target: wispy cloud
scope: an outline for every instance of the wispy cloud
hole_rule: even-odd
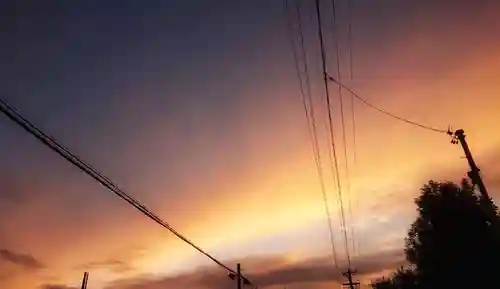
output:
[[[123,273],[133,271],[135,268],[129,263],[125,261],[116,259],[109,259],[102,261],[90,262],[81,266],[79,266],[79,268],[87,270],[96,269],[108,269],[116,273]]]
[[[0,249],[0,259],[20,266],[30,270],[39,269],[43,268],[44,267],[42,263],[34,257],[32,255],[14,252],[10,250],[4,249]]]
[[[77,289],[77,287],[73,287],[64,285],[51,284],[41,285],[40,289]]]

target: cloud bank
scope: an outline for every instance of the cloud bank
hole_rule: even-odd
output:
[[[260,288],[274,288],[278,286],[286,286],[292,288],[320,288],[325,284],[332,284],[344,282],[340,268],[346,267],[342,265],[338,269],[329,257],[303,259],[299,261],[293,261],[285,256],[264,256],[260,257],[252,257],[226,263],[233,264],[241,261],[244,275],[256,286]],[[160,277],[156,276],[139,276],[132,278],[118,280],[108,285],[105,289],[143,289],[184,288],[205,289],[209,288],[226,289],[234,288],[234,281],[229,278],[225,271],[212,267],[201,267],[191,272],[175,276]],[[358,277],[362,279],[366,276],[376,276],[387,270],[392,270],[405,264],[405,260],[402,250],[388,251],[354,260],[354,265],[358,273]],[[40,289],[68,289],[73,288],[60,284],[45,284]],[[89,279],[89,286],[92,281],[92,272]]]

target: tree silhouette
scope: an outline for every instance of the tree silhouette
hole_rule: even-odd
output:
[[[497,277],[500,272],[500,266],[496,265],[500,258],[500,220],[497,209],[492,203],[477,196],[468,182],[464,180],[460,186],[447,182],[430,182],[422,188],[420,197],[415,200],[419,216],[411,226],[406,239],[405,252],[408,262],[412,265],[411,269],[399,270],[389,279],[381,279],[371,286],[376,289],[403,288],[497,288]]]
[[[417,277],[414,270],[410,268],[400,268],[393,274],[391,278],[384,278],[378,281],[371,286],[377,289],[391,289],[395,288],[408,289],[418,288],[417,285]]]

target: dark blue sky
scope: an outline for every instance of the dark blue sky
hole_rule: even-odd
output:
[[[241,91],[248,87],[265,79],[250,63],[274,57],[266,48],[276,46],[268,35],[279,35],[282,23],[280,5],[270,5],[265,1],[250,4],[246,1],[214,1],[204,4],[198,1],[105,1],[50,1],[45,3],[35,2],[19,2],[8,9],[2,9],[7,15],[2,29],[4,40],[0,53],[2,84],[2,93],[8,101],[19,108],[24,114],[72,148],[96,161],[113,151],[127,150],[125,143],[132,134],[162,120],[174,122],[179,132],[188,134],[177,136],[189,140],[189,130],[194,126],[204,126],[203,118],[223,114],[231,118],[234,110],[245,96]],[[223,131],[225,119],[213,125]],[[222,81],[236,85],[222,85]]]
[[[255,145],[257,138],[264,139],[269,132],[285,126],[288,120],[275,119],[274,110],[285,95],[255,93],[272,86],[279,75],[294,76],[289,51],[281,51],[287,45],[281,3],[237,1],[212,1],[208,3],[197,1],[51,1],[44,3],[33,1],[2,3],[4,16],[1,30],[4,44],[0,48],[2,98],[19,109],[22,114],[60,141],[72,151],[99,169],[147,204],[166,198],[158,208],[168,209],[170,215],[178,211],[188,215],[191,210],[184,209],[204,202],[218,187],[225,174],[236,171],[245,172],[270,155],[276,156],[287,152],[264,141]],[[138,217],[131,209],[5,118],[0,124],[2,137],[0,162],[7,172],[6,179],[22,180],[30,184],[28,189],[16,187],[17,194],[26,194],[31,202],[49,204],[40,211],[47,216],[40,220],[52,233],[69,223],[86,224],[81,234],[95,230],[90,225],[123,216]],[[22,243],[12,235],[1,240],[8,245],[28,246],[28,237]],[[8,207],[10,211],[28,210],[26,203],[16,202]],[[283,141],[288,142],[297,136],[297,131],[284,136]],[[66,212],[72,212],[68,220],[59,219]],[[286,60],[289,65],[262,65],[282,62]],[[195,198],[188,197],[194,192],[201,194]],[[258,110],[262,116],[255,119]],[[59,238],[53,233],[51,240]],[[68,235],[74,229],[65,230]]]
[[[189,126],[189,117],[178,117],[191,113],[213,116],[231,112],[245,97],[243,92],[257,86],[271,85],[269,80],[276,75],[293,77],[284,26],[282,1],[43,1],[7,1],[2,4],[3,12],[1,32],[4,44],[0,48],[2,95],[30,118],[79,152],[95,146],[104,151],[111,150],[109,135],[113,135],[113,147],[127,139],[131,130],[139,130],[161,119],[175,119],[185,126]],[[462,0],[450,7],[445,0],[433,5],[430,0],[413,5],[399,1],[377,1],[376,7],[371,1],[354,1],[354,48],[356,53],[355,64],[370,63],[380,51],[387,50],[406,27],[427,10],[437,13],[456,9],[462,16]],[[366,68],[359,77],[378,77],[373,68]],[[341,23],[345,23],[345,1],[340,1]],[[258,100],[265,96],[252,95],[255,104],[266,105]],[[313,6],[309,5],[305,18],[312,16]],[[271,67],[265,67],[256,63],[276,63]],[[309,37],[315,37],[311,24]],[[324,5],[325,15],[331,7]],[[326,16],[325,26],[332,24]],[[223,121],[214,127],[221,128]],[[475,6],[469,8],[471,14]]]

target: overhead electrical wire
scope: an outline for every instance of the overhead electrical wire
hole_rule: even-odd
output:
[[[348,44],[349,66],[349,79],[350,81],[354,80],[354,70],[353,59],[352,36],[353,32],[352,25],[352,11],[353,9],[352,4],[352,0],[348,0],[348,39],[347,37]],[[350,102],[351,108],[351,120],[352,128],[353,134],[352,132],[353,144],[353,160],[356,165],[357,159],[357,154],[356,149],[357,145],[356,134],[355,109],[354,96],[351,95]]]
[[[327,61],[325,51],[321,16],[319,0],[315,1],[317,24],[318,37],[320,48],[320,52],[322,68],[324,87],[326,99],[328,119],[329,131],[332,152],[334,160],[335,174],[337,181],[337,191],[339,200],[341,220],[341,228],[344,234],[345,247],[348,266],[350,268],[351,263],[349,251],[348,240],[345,217],[343,202],[342,189],[340,178],[339,167],[337,155],[336,151],[335,140],[333,129],[333,120],[331,108],[331,100],[329,90],[328,80],[327,76],[328,76],[326,65]]]
[[[329,232],[329,238],[334,264],[338,269],[338,260],[335,243],[335,236],[333,228],[333,221],[331,216],[331,212],[324,179],[324,176],[319,143],[317,131],[314,103],[312,96],[308,65],[307,62],[307,55],[305,45],[300,4],[300,0],[296,0],[296,4],[295,8],[298,22],[298,28],[300,40],[300,50],[302,57],[305,76],[306,94],[309,104],[311,125],[312,139],[316,152],[318,176],[320,180],[320,187],[323,199]]]
[[[134,207],[139,211],[163,227],[167,229],[176,236],[221,267],[231,273],[236,274],[235,270],[231,269],[213,256],[198,246],[193,242],[155,214],[143,204],[126,193],[117,185],[108,178],[77,156],[72,153],[65,147],[52,137],[45,134],[42,130],[26,119],[13,107],[5,102],[4,100],[0,99],[0,109],[6,116],[55,152],[84,172],[122,199]],[[251,282],[243,277],[249,283]]]
[[[284,0],[285,18],[286,19],[287,31],[289,35],[292,54],[293,56],[296,73],[299,84],[301,100],[307,122],[309,134],[311,138],[314,152],[316,152],[316,142],[313,140],[315,136],[315,128],[314,115],[311,115],[310,108],[312,104],[310,98],[308,97],[310,94],[310,85],[307,68],[307,64],[306,60],[304,61],[305,65],[305,81],[302,77],[302,71],[299,62],[299,57],[294,38],[294,34],[293,19],[290,19],[290,13],[292,12],[289,6],[289,0]],[[299,27],[299,32],[301,29]]]
[[[290,37],[291,46],[295,67],[300,88],[301,99],[307,122],[315,162],[317,171],[326,214],[329,232],[329,238],[334,264],[338,269],[338,262],[336,248],[334,238],[334,233],[332,221],[325,183],[318,138],[314,106],[314,103],[312,97],[307,58],[302,23],[302,19],[300,5],[298,0],[295,1],[295,14],[297,18],[300,50],[298,52],[295,46],[295,34],[293,22],[294,22],[290,15],[293,14],[288,0],[284,0],[285,20],[286,18],[288,32]],[[299,62],[299,53],[300,51],[304,75],[305,80],[302,77],[302,71]]]
[[[348,43],[349,63],[349,79],[352,80],[354,79],[353,54],[352,45],[352,37],[353,33],[352,26],[352,13],[353,9],[352,4],[352,0],[348,0]]]
[[[348,44],[349,66],[349,79],[350,81],[354,80],[353,50],[352,45],[352,37],[353,33],[352,26],[352,13],[353,9],[352,4],[352,0],[348,0]],[[351,95],[350,99],[351,115],[352,136],[352,140],[353,164],[355,170],[357,166],[357,142],[356,135],[357,133],[356,128],[355,105],[354,96]],[[359,248],[359,240],[357,240],[355,230],[355,225],[352,228],[352,238],[353,254],[353,258],[357,256]],[[354,220],[354,215],[352,205],[352,200],[353,196],[351,191],[349,198],[349,212],[351,220]],[[359,208],[359,199],[356,193],[354,197],[355,199],[356,207]]]
[[[350,172],[347,148],[346,126],[345,121],[345,113],[343,97],[343,91],[341,87],[337,84],[337,91],[339,98],[339,105],[341,120],[342,135],[344,163],[345,177],[346,190],[348,202],[348,212],[351,223],[353,218],[352,210],[351,193]],[[333,20],[332,23],[335,52],[336,71],[338,79],[341,80],[342,78],[341,64],[340,49],[340,31],[337,18],[338,18],[337,8],[335,0],[332,0],[331,3]],[[355,240],[355,234],[354,229],[350,223],[349,229],[351,234],[352,251],[353,250],[352,254],[355,255],[355,248],[354,244]],[[347,245],[348,240],[346,240],[346,247]],[[351,68],[348,72],[351,73]]]
[[[441,129],[422,124],[402,117],[396,115],[380,108],[369,102],[356,93],[351,89],[332,76],[328,75],[328,79],[336,83],[349,92],[357,99],[362,103],[375,110],[388,116],[392,118],[406,123],[426,130],[435,132],[448,134],[449,129]]]

